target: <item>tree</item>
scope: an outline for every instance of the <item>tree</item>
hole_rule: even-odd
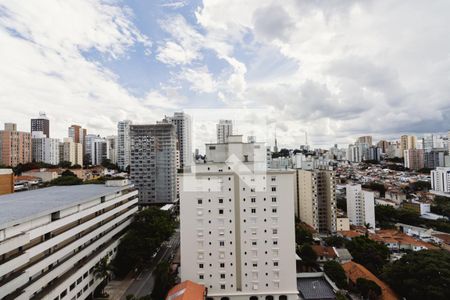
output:
[[[299,255],[302,260],[306,266],[315,266],[316,264],[317,259],[317,255],[311,246],[307,244],[305,244],[300,248]]]
[[[376,275],[380,274],[389,257],[389,250],[385,245],[372,240],[365,236],[354,237],[350,242],[347,243],[347,247],[354,259],[354,261],[363,265],[369,270]]]
[[[104,256],[94,267],[94,275],[97,279],[101,279],[102,281],[99,287],[100,287],[102,296],[106,295],[105,294],[104,289],[107,283],[107,279],[108,279],[112,271],[112,268],[108,261],[108,256]]]
[[[339,236],[332,236],[324,238],[324,240],[327,246],[333,247],[340,248],[344,247],[346,242],[347,242],[347,239],[344,238]]]
[[[380,287],[374,281],[363,278],[358,278],[356,282],[356,287],[361,294],[365,299],[374,300],[378,299],[381,295],[382,291]]]
[[[377,191],[379,192],[381,197],[383,197],[385,196],[386,186],[385,188],[384,184],[375,182],[371,182],[371,183],[363,185],[362,187],[365,188],[367,188],[371,190]]]
[[[75,176],[61,176],[49,182],[49,185],[52,186],[63,186],[74,185],[78,185],[82,184],[83,181],[77,177]]]
[[[175,277],[170,271],[170,266],[168,262],[164,262],[157,265],[155,272],[156,276],[154,286],[151,296],[154,299],[164,299],[171,288],[175,283]]]
[[[401,259],[386,267],[385,271],[381,276],[398,294],[410,300],[429,299],[439,300],[450,299],[450,253],[443,250],[424,250],[405,254]]]
[[[307,244],[311,244],[313,240],[313,237],[310,231],[305,228],[301,225],[297,225],[295,231],[296,239],[296,243],[299,245]]]
[[[73,172],[69,170],[66,170],[62,172],[61,175],[62,176],[68,176],[77,177]]]
[[[58,165],[59,167],[64,168],[70,168],[72,165],[73,164],[69,161],[60,161]]]
[[[334,261],[329,261],[324,264],[324,271],[327,276],[336,284],[338,288],[342,289],[346,289],[348,284],[347,285],[347,280],[345,272],[341,265],[338,262]]]
[[[127,233],[119,245],[117,255],[113,262],[118,276],[125,276],[131,270],[137,267],[139,268],[152,261],[152,256],[163,241],[167,240],[175,232],[176,224],[169,212],[160,210],[159,208],[153,207],[140,211],[135,217]]]

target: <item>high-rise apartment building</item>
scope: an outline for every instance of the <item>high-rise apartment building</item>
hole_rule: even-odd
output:
[[[13,123],[5,123],[5,129],[0,131],[0,164],[3,165],[13,167],[17,166],[19,164],[23,164],[31,162],[31,134],[27,132],[23,132],[17,131],[17,126]]]
[[[316,230],[323,233],[336,232],[336,219],[337,215],[336,198],[335,190],[336,190],[335,172],[330,170],[315,169],[311,170],[302,170],[300,168],[297,172],[297,188],[298,197],[296,205],[296,215],[304,222],[311,226]]]
[[[40,112],[38,118],[35,118],[31,119],[31,133],[36,132],[43,132],[44,135],[48,138],[50,138],[50,122],[45,113],[46,112]]]
[[[403,135],[400,139],[400,145],[402,154],[404,154],[404,151],[407,150],[412,149],[416,149],[417,147],[417,140],[416,136]]]
[[[118,138],[117,136],[107,136],[106,139],[107,154],[106,155],[107,159],[109,159],[113,164],[117,164],[117,155],[118,151],[117,148]]]
[[[130,127],[132,123],[130,120],[119,121],[117,126],[118,130],[117,141],[117,164],[120,169],[125,170],[130,164]]]
[[[87,130],[78,125],[71,125],[68,129],[68,137],[72,138],[72,140],[76,143],[81,143],[82,145],[83,156],[86,152],[86,146],[85,142],[87,133]]]
[[[375,206],[374,193],[370,191],[363,190],[360,184],[347,184],[346,187],[347,216],[349,217],[350,224],[358,226],[364,226],[368,223],[371,229],[375,229]]]
[[[358,137],[355,143],[358,144],[369,144],[367,145],[372,146],[372,136],[360,136],[362,137]]]
[[[82,144],[73,142],[72,138],[64,138],[63,141],[59,145],[60,162],[63,161],[67,161],[71,163],[73,165],[78,165],[82,166],[83,164],[83,155]]]
[[[42,162],[54,165],[58,165],[60,161],[59,144],[59,140],[54,138],[49,138],[41,131],[34,131],[32,134],[32,160],[36,162]]]
[[[108,182],[104,185],[57,186],[0,196],[1,207],[0,212],[0,297],[5,300],[12,299],[88,299],[103,280],[95,276],[94,267],[105,257],[109,262],[116,255],[118,245],[138,208],[137,191],[125,181]]]
[[[428,151],[424,150],[424,167],[426,168],[433,169],[437,167],[444,167],[445,165],[445,156],[447,152],[445,148],[434,148]]]
[[[88,134],[85,138],[85,145],[86,147],[85,158],[88,164],[93,165],[101,165],[107,157],[107,145],[106,140],[98,135],[92,134]]]
[[[208,297],[215,299],[297,299],[294,220],[295,170],[266,170],[266,146],[260,143],[242,143],[242,136],[229,136],[229,143],[208,144],[206,150],[207,163],[195,165],[192,171],[181,174],[180,218],[181,224],[181,279],[198,282],[208,287]]]
[[[180,153],[180,168],[184,169],[189,168],[192,164],[193,157],[192,146],[192,121],[191,117],[187,114],[183,112],[175,112],[173,116],[171,117],[166,116],[162,122],[174,124],[178,140],[178,146]]]
[[[388,141],[384,140],[380,140],[377,144],[377,147],[380,148],[383,154],[387,154],[388,152],[389,147],[390,143]]]
[[[408,168],[412,170],[418,170],[424,168],[424,150],[422,149],[410,149],[404,151],[404,164],[405,168]]]
[[[219,120],[219,122],[220,123],[216,124],[217,138],[217,143],[227,143],[228,141],[228,137],[231,135],[233,135],[233,124],[232,120]]]
[[[173,203],[177,198],[177,166],[176,150],[177,138],[174,124],[164,123],[159,124],[145,125],[130,125],[130,132],[131,151],[130,162],[130,178],[138,189],[141,204],[145,205],[157,203]]]
[[[450,194],[450,167],[437,167],[436,170],[432,170],[431,173],[431,187],[433,191]]]

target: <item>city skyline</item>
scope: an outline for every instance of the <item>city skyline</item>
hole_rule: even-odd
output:
[[[446,57],[450,44],[440,37],[448,36],[445,14],[449,4],[444,1],[427,4],[417,1],[402,3],[379,1],[332,3],[286,1],[282,6],[270,1],[249,1],[242,10],[239,2],[206,1],[101,2],[80,1],[60,3],[49,1],[38,5],[47,11],[46,16],[34,14],[36,4],[23,4],[5,1],[1,6],[0,34],[5,46],[1,48],[3,69],[0,78],[5,84],[0,88],[0,100],[4,106],[0,113],[2,122],[16,122],[21,130],[28,130],[30,119],[36,117],[39,111],[45,111],[52,121],[51,136],[62,138],[70,124],[79,124],[97,134],[107,136],[114,132],[118,121],[129,119],[139,124],[155,123],[164,116],[185,109],[259,108],[270,112],[268,120],[272,133],[277,127],[277,137],[280,147],[294,147],[304,140],[304,131],[308,132],[311,145],[322,147],[353,142],[354,137],[367,134],[391,140],[405,133],[420,135],[424,133],[448,131],[449,108],[449,93],[446,81],[449,62]],[[214,134],[200,125],[195,130],[202,136],[212,136],[198,144],[214,141]],[[75,28],[70,24],[84,24]],[[428,106],[419,106],[425,100]]]

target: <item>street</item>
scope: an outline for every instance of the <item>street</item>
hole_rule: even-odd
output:
[[[173,255],[175,255],[179,247],[180,243],[180,234],[178,229],[170,239],[170,240],[161,245],[160,249],[150,265],[139,274],[134,281],[129,287],[124,294],[121,299],[126,299],[126,295],[132,294],[138,297],[142,297],[151,294],[153,289],[154,281],[154,276],[153,272],[158,264],[165,261],[169,261]]]

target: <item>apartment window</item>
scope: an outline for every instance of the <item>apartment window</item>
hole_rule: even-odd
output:
[[[278,245],[278,240],[273,240],[273,244],[274,246]]]
[[[251,188],[251,192],[255,192],[255,188]]]
[[[278,234],[278,230],[274,228],[273,230],[272,228],[272,232],[274,235]]]
[[[200,206],[202,203],[202,199],[198,199],[197,201]]]
[[[253,240],[252,243],[253,246],[256,246],[257,245],[257,241],[255,240]]]
[[[219,241],[219,245],[222,247],[224,247],[225,242],[223,241]]]
[[[271,187],[272,192],[276,192],[276,187],[274,186]]]
[[[254,268],[258,267],[258,266],[257,262],[253,262],[252,265]]]
[[[220,278],[223,279],[225,279],[225,275],[223,272],[221,275],[220,273]]]
[[[272,197],[272,202],[277,202],[277,198],[276,197]]]
[[[256,208],[251,208],[251,213],[254,214],[256,213]]]
[[[219,209],[219,213],[221,216],[224,212],[224,210],[223,209]]]
[[[272,208],[272,213],[277,213],[277,208]]]
[[[219,198],[218,200],[219,204],[222,204],[223,202],[223,198]]]
[[[274,261],[273,264],[274,267],[278,267],[279,263],[278,261]]]
[[[225,268],[225,263],[220,263],[220,268]]]
[[[276,180],[276,176],[272,176],[271,179],[272,182],[275,182]]]
[[[199,274],[199,279],[202,280],[204,279],[204,274]]]
[[[254,198],[251,198],[251,202],[254,203],[256,202],[256,198],[252,197]]]
[[[225,285],[223,284],[221,284],[220,287],[223,291],[225,289]]]
[[[204,264],[202,263],[200,263],[199,266],[200,269],[203,269],[204,268]]]

